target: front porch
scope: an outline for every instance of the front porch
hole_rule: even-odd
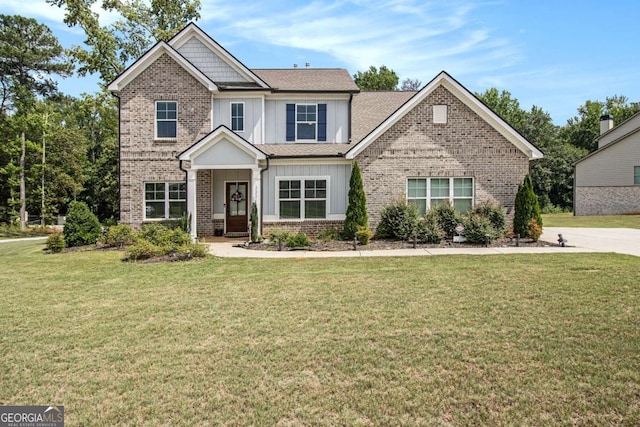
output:
[[[260,150],[224,126],[221,126],[178,156],[181,167],[187,174],[187,211],[191,217],[191,238],[206,238],[216,236],[249,237],[251,205],[255,203],[259,212],[261,207],[261,172],[267,156]],[[261,230],[261,216],[258,214],[258,230]]]

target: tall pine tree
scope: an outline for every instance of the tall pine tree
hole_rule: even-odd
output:
[[[353,239],[359,226],[368,227],[368,217],[366,203],[366,198],[363,186],[361,171],[357,162],[354,162],[350,179],[350,187],[348,195],[348,200],[349,204],[347,209],[344,227],[344,237],[348,239]]]

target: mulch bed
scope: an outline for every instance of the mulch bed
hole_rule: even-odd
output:
[[[299,248],[293,248],[283,247],[283,250],[332,251],[347,251],[354,250],[353,241],[347,241],[332,240],[328,241],[313,241],[310,246]],[[366,245],[358,245],[358,250],[364,251],[373,250],[412,249],[414,242],[382,239],[373,239]],[[427,249],[430,248],[477,248],[488,247],[482,244],[459,243],[455,243],[447,241],[443,241],[439,244],[432,244],[418,243],[417,248]],[[242,247],[249,250],[256,250],[277,251],[279,246],[268,243],[251,243],[250,245]],[[554,246],[557,244],[540,241],[535,242],[529,239],[520,239],[519,244],[520,247],[543,247]],[[506,238],[497,240],[487,246],[490,247],[516,247],[516,240]]]

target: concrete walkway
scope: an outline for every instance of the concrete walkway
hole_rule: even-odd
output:
[[[0,240],[0,243],[7,243],[25,241],[44,240],[45,240],[49,237],[46,236],[42,236],[38,237],[18,238],[10,239],[6,239]]]
[[[591,249],[598,252],[613,252],[638,256],[640,257],[640,229],[618,228],[582,228],[560,227],[545,227],[541,240],[556,242],[558,238],[558,234],[562,234],[564,238],[568,240],[568,245],[582,248]]]

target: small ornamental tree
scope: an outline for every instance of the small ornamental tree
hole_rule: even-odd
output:
[[[350,179],[350,187],[348,195],[348,205],[344,227],[344,237],[347,239],[353,239],[359,227],[368,228],[368,217],[366,203],[366,198],[363,186],[361,172],[357,162],[354,162]]]
[[[523,237],[525,236],[529,236],[529,225],[531,220],[535,220],[538,226],[542,227],[542,220],[538,198],[534,192],[530,175],[526,174],[523,184],[520,185],[515,200],[515,209],[513,225],[514,233],[518,234]]]
[[[101,234],[101,226],[96,216],[92,213],[84,202],[77,202],[75,201],[70,203],[63,231],[63,234],[67,247],[87,245],[96,243]]]
[[[251,242],[255,243],[261,241],[258,229],[258,212],[257,205],[254,201],[251,206],[250,221],[250,228],[251,234],[250,236]]]

